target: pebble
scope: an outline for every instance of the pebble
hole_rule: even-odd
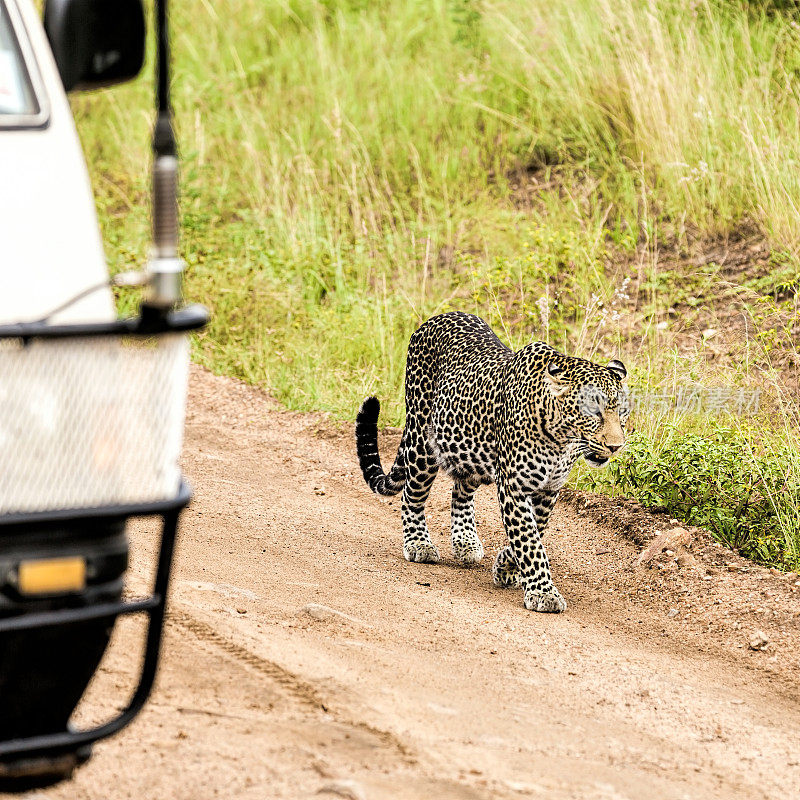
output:
[[[361,785],[352,780],[336,780],[325,784],[318,790],[317,794],[321,794],[325,793],[332,794],[351,800],[366,800],[366,796]]]
[[[673,618],[677,616],[679,612],[677,608],[671,608],[668,612],[667,616],[669,617],[667,618]]]
[[[362,620],[338,610],[321,604],[313,603],[309,603],[301,609],[301,612],[306,614],[316,620],[322,621],[336,618],[360,625],[364,627],[371,628],[370,624]]]
[[[684,568],[695,566],[697,563],[693,556],[692,556],[687,552],[680,552],[675,558],[676,563],[681,567]]]
[[[528,795],[543,796],[546,792],[544,788],[530,783],[520,781],[508,780],[502,781],[509,790]]]
[[[764,632],[760,630],[756,630],[750,638],[749,643],[749,649],[755,651],[762,651],[766,649],[769,643],[769,639]]]
[[[637,560],[637,565],[641,565],[648,562],[665,550],[670,549],[674,551],[678,546],[689,546],[691,539],[689,531],[684,528],[676,527],[658,535],[653,541],[639,556]]]
[[[454,708],[446,706],[431,702],[426,705],[433,711],[439,714],[450,716],[457,716],[459,712]]]

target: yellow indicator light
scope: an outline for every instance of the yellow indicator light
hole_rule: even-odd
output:
[[[18,570],[18,590],[24,595],[50,594],[83,590],[86,585],[86,563],[84,558],[80,557],[41,560],[22,562]]]

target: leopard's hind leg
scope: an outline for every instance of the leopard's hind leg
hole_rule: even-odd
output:
[[[474,506],[474,496],[480,484],[471,480],[462,480],[456,479],[452,491],[451,513],[452,527],[452,543],[453,555],[457,561],[466,566],[470,566],[479,563],[484,555],[483,546],[477,534],[475,521]]]
[[[440,560],[439,552],[431,540],[425,517],[424,508],[438,470],[438,464],[423,437],[413,436],[413,431],[409,431],[409,446],[405,453],[406,461],[406,480],[402,496],[403,551],[406,561],[436,563]]]

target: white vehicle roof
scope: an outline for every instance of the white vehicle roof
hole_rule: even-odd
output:
[[[0,324],[41,319],[86,289],[107,282],[108,276],[88,175],[67,99],[39,18],[29,0],[0,0]],[[52,317],[52,322],[106,321],[115,318],[111,291],[107,286],[92,293]]]

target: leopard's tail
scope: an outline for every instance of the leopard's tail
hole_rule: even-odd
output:
[[[403,489],[406,474],[404,452],[404,444],[402,440],[395,461],[388,474],[383,471],[378,450],[378,435],[377,424],[380,408],[380,401],[375,397],[369,397],[363,402],[356,419],[355,433],[359,465],[365,480],[372,491],[381,495],[396,495]]]

